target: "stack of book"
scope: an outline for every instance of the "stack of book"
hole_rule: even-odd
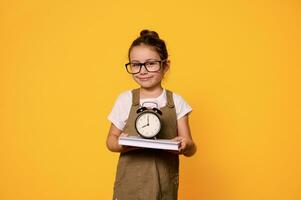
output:
[[[124,137],[126,136],[120,136],[119,139],[118,143],[121,145],[138,147],[149,148],[157,149],[170,150],[179,150],[179,148],[180,142],[166,139],[148,139],[142,138],[138,136],[130,136]]]

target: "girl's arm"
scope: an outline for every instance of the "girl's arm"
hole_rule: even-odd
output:
[[[113,152],[126,152],[131,150],[138,149],[134,147],[123,146],[118,144],[118,140],[120,136],[127,136],[127,134],[123,133],[122,132],[122,131],[117,128],[112,122],[111,125],[107,138],[106,143],[108,149]]]
[[[185,156],[189,157],[195,154],[196,150],[197,149],[195,144],[193,141],[190,130],[189,124],[188,115],[185,115],[185,116],[177,120],[178,132],[178,136],[173,139],[181,142],[179,150],[179,153],[184,155]]]

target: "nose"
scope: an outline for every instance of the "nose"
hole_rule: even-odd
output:
[[[146,68],[145,64],[142,64],[141,66],[140,73],[143,74],[148,73],[147,69]]]

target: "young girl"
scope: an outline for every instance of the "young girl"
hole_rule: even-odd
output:
[[[188,115],[192,110],[182,97],[163,88],[161,84],[162,80],[170,65],[170,63],[165,43],[155,31],[143,30],[138,38],[133,41],[128,53],[129,62],[126,66],[127,72],[130,74],[140,87],[131,91],[124,92],[118,97],[112,110],[108,117],[111,122],[111,125],[107,139],[107,148],[111,151],[120,153],[114,187],[113,200],[135,200],[139,199],[144,200],[176,200],[178,191],[179,154],[186,156],[192,156],[196,151],[196,146],[193,141],[191,136],[188,119]],[[163,113],[162,120],[164,125],[156,138],[169,139],[180,141],[180,146],[179,151],[172,151],[122,146],[118,144],[119,136],[138,135],[134,125],[138,110],[144,102],[155,102]]]

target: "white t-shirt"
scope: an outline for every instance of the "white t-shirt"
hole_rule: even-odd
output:
[[[130,90],[124,92],[120,94],[115,102],[115,103],[111,112],[108,116],[108,118],[118,129],[123,130],[128,118],[132,104],[132,91]],[[192,109],[188,104],[181,96],[174,93],[173,94],[173,98],[175,106],[176,113],[177,115],[177,119],[179,119],[192,111]],[[165,88],[161,95],[156,98],[146,99],[140,99],[140,105],[141,105],[145,102],[143,106],[150,107],[156,107],[156,105],[152,103],[146,103],[148,102],[155,102],[158,106],[160,108],[165,106],[167,102],[166,92]]]

